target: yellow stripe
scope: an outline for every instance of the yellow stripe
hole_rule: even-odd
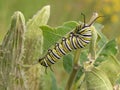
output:
[[[66,42],[68,46],[70,49],[71,51],[72,49],[72,48],[70,44],[70,42],[67,38],[66,41]]]
[[[57,52],[55,49],[52,50],[54,54],[57,56],[57,57],[55,57],[56,59],[60,58],[59,54]],[[57,58],[57,57],[59,57]]]
[[[61,51],[59,52],[61,52],[62,56],[64,55],[62,53],[63,52],[65,54],[66,54],[66,53],[62,44],[60,42],[59,47],[61,50],[63,51],[62,52]]]
[[[51,61],[52,59],[55,63],[57,60],[50,52],[50,55],[48,55],[50,59],[51,57]]]
[[[57,54],[61,57],[62,57],[62,55],[57,46],[55,49]]]

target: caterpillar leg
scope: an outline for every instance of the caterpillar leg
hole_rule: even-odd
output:
[[[51,66],[49,66],[51,71],[54,72]]]
[[[47,67],[45,67],[45,72],[47,75]]]
[[[85,27],[86,21],[85,14],[81,13],[82,17],[83,15],[84,22],[83,20],[84,24],[83,27]]]
[[[47,75],[47,67],[45,67],[45,72]],[[51,71],[54,72],[51,66],[49,66]]]

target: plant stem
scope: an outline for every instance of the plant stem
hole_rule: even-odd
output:
[[[96,30],[93,26],[92,29],[93,27],[92,32],[92,36],[90,44],[89,53],[88,57],[91,64],[92,66],[94,64],[96,57],[96,48],[97,34]]]
[[[74,62],[73,69],[69,77],[65,90],[71,90],[72,85],[74,81],[78,71],[79,71],[80,65],[79,64],[80,50],[81,49],[76,50],[75,53]]]

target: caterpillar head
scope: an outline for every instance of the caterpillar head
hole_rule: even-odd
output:
[[[76,27],[76,28],[75,32],[79,34],[81,34],[81,32],[86,31],[88,31],[85,33],[91,32],[91,29],[94,27],[92,26],[96,20],[100,17],[101,17],[103,16],[98,16],[98,13],[95,12],[95,14],[94,12],[89,22],[86,24],[85,17],[85,16],[82,12],[81,15],[83,15],[84,19],[84,23],[83,23]]]
[[[39,62],[42,66],[48,67],[48,65],[44,59],[45,58],[41,58],[40,57]]]

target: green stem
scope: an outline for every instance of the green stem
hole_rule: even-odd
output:
[[[76,49],[74,60],[74,66],[79,65],[79,59],[81,50],[79,48],[77,51]]]
[[[74,84],[72,88],[72,90],[77,90],[78,86],[81,87],[82,84],[85,78],[85,73],[83,73],[83,74],[77,82],[75,83]]]
[[[74,64],[73,69],[69,77],[65,90],[71,90],[72,85],[74,81],[78,71],[80,67],[79,62],[80,53],[80,49],[76,51],[75,51]]]
[[[89,60],[92,65],[93,65],[94,61],[95,63],[96,55],[96,49],[95,51],[96,47],[97,35],[96,29],[93,27],[91,28],[93,28],[92,31],[92,36],[89,50]]]

